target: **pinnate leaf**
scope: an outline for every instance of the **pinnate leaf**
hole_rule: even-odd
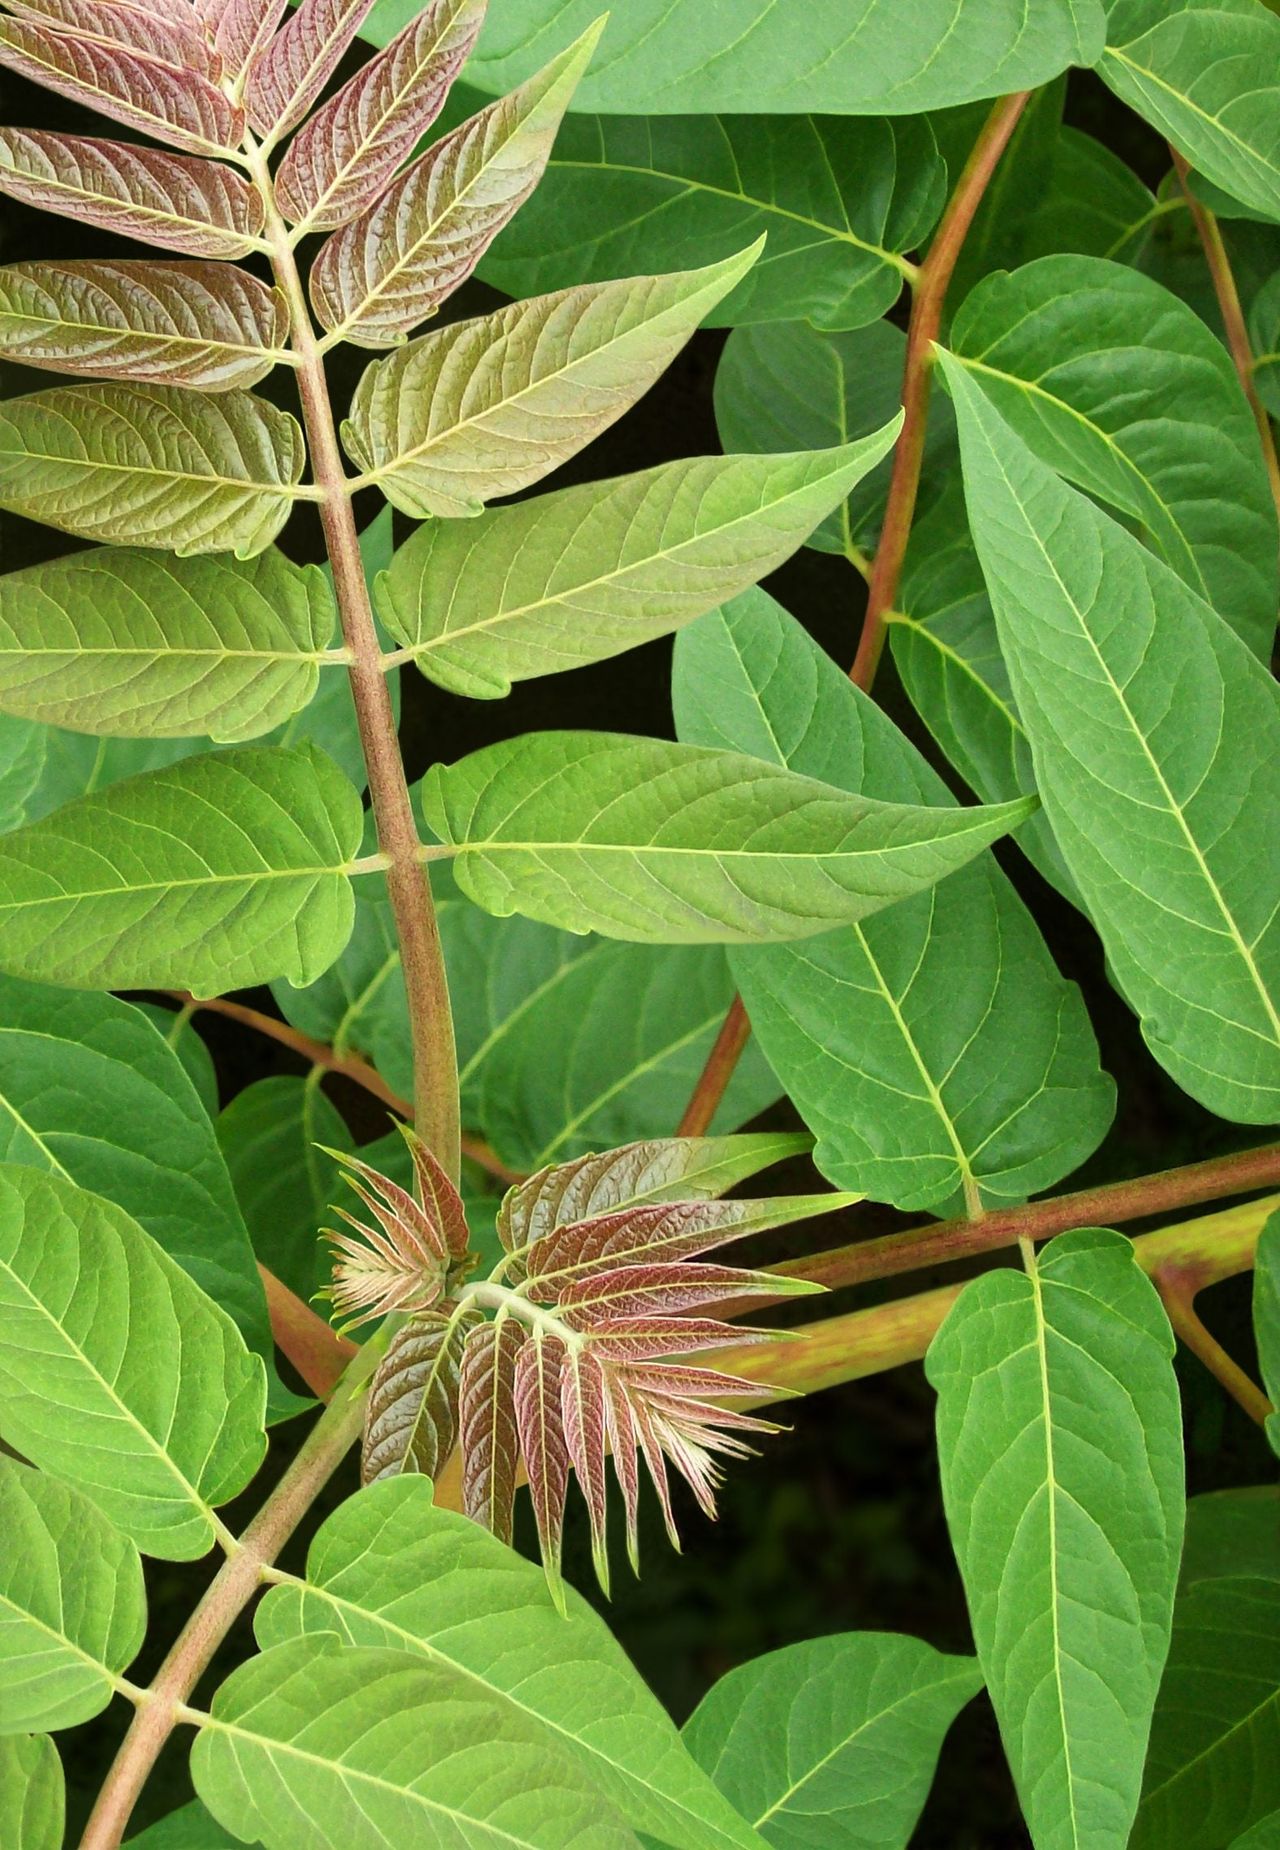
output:
[[[424,1654],[477,1683],[501,1706],[533,1719],[578,1759],[603,1795],[623,1810],[635,1825],[695,1850],[758,1850],[759,1841],[682,1748],[671,1721],[626,1659],[604,1622],[572,1589],[566,1589],[567,1617],[558,1614],[538,1569],[465,1518],[432,1506],[430,1485],[419,1478],[398,1478],[377,1484],[349,1500],[327,1520],[311,1545],[305,1582],[274,1587],[259,1607],[254,1621],[261,1644],[267,1648],[306,1633],[335,1632],[349,1645],[394,1647]]]
[[[217,156],[237,146],[243,132],[243,116],[219,88],[195,70],[186,70],[99,40],[54,31],[32,21],[0,16],[0,64],[72,101],[82,103],[119,122],[194,154]]]
[[[396,179],[365,215],[331,235],[319,254],[309,277],[312,300],[322,325],[343,337],[367,346],[390,346],[428,315],[470,274],[485,249],[538,182],[562,116],[600,35],[597,24],[512,95],[494,103],[440,141]],[[340,4],[342,0],[315,0],[315,4]]]
[[[110,232],[147,241],[194,256],[228,259],[241,257],[259,245],[265,212],[259,193],[227,165],[115,142],[0,126],[0,191],[42,210],[63,214]]]
[[[437,116],[453,81],[474,42],[484,11],[484,0],[434,0],[307,122],[292,141],[275,176],[276,200],[285,217],[310,229],[336,229],[371,203]]]
[[[144,1552],[177,1561],[202,1555],[214,1540],[212,1508],[236,1495],[254,1474],[263,1455],[264,1370],[228,1317],[121,1209],[58,1178],[11,1164],[0,1167],[0,1434],[36,1465],[78,1485]]]
[[[305,457],[302,434],[294,418],[249,393],[235,390],[214,398],[167,386],[107,384],[65,387],[6,401],[0,411],[0,505],[86,538],[163,547],[181,555],[228,550],[245,559],[267,547],[287,520]]]
[[[1280,707],[1270,675],[1212,609],[1113,520],[1063,483],[1026,449],[959,361],[943,358],[957,410],[970,515],[1020,713],[1055,837],[1103,938],[1114,979],[1138,1014],[1151,1051],[1187,1091],[1220,1115],[1248,1122],[1273,1122],[1280,1099],[1280,868],[1275,849],[1280,813]]]
[[[0,710],[90,733],[143,737],[204,736],[227,742],[260,736],[306,705],[314,693],[336,618],[332,594],[319,568],[295,566],[272,548],[243,564],[224,556],[177,560],[145,549],[102,549],[72,555],[0,578]]]
[[[940,880],[1030,813],[1031,803],[962,810],[875,803],[737,754],[600,733],[533,733],[430,771],[422,785],[424,815],[435,836],[455,855],[458,883],[483,907],[501,917],[514,911],[573,929],[650,942],[757,942],[802,937],[863,916]]]
[[[286,975],[302,984],[328,966],[350,932],[353,904],[347,871],[362,835],[359,796],[327,757],[311,748],[250,748],[185,760],[79,799],[47,818],[0,838],[0,964],[16,974],[77,987],[182,988],[209,995]],[[191,840],[193,811],[202,817],[198,848]]]
[[[816,523],[885,452],[898,428],[896,421],[872,437],[844,448],[781,456],[705,458],[674,462],[614,482],[585,484],[464,522],[428,522],[400,552],[376,588],[384,624],[426,675],[454,691],[479,697],[505,696],[513,682],[602,659],[681,627],[774,569],[801,543]]]
[[[0,1737],[0,1839],[12,1850],[63,1850],[65,1804],[64,1777],[57,1749],[47,1734]]]
[[[429,334],[365,369],[341,435],[348,451],[395,504],[415,516],[475,514],[485,500],[512,493],[541,478],[617,420],[662,373],[711,307],[757,257],[755,246],[705,270],[622,280],[563,291]]]
[[[366,1408],[361,1477],[365,1485],[402,1472],[417,1472],[430,1478],[450,1455],[457,1437],[459,1378],[467,1321],[456,1315],[434,1313],[414,1318],[394,1335],[373,1379]]]
[[[204,10],[213,30],[213,41],[226,75],[242,89],[244,78],[257,59],[266,49],[286,9],[287,0],[212,0]]]
[[[5,1553],[0,1565],[0,1727],[4,1732],[73,1726],[103,1711],[115,1693],[117,1675],[127,1669],[144,1640],[146,1611],[141,1562],[134,1544],[118,1532],[94,1505],[70,1487],[12,1459],[0,1458],[0,1517],[5,1533]]]
[[[745,1818],[755,1821],[763,1837],[778,1850],[811,1850],[820,1831],[823,1850],[900,1850],[908,1843],[929,1790],[942,1740],[956,1715],[982,1685],[973,1659],[945,1655],[915,1638],[868,1631],[821,1638],[767,1653],[729,1672],[712,1687],[681,1731],[687,1746]]]
[[[523,1341],[521,1325],[508,1317],[474,1326],[466,1336],[460,1373],[458,1436],[463,1466],[463,1507],[466,1515],[507,1544],[512,1540],[513,1510],[519,1460],[519,1439],[515,1411],[515,1362]]]
[[[296,1850],[304,1842],[340,1842],[352,1850],[381,1850],[397,1840],[434,1850],[465,1844],[468,1850],[633,1850],[634,1839],[594,1789],[585,1770],[539,1728],[442,1663],[400,1650],[344,1646],[330,1636],[298,1638],[246,1663],[222,1685],[192,1753],[192,1769],[197,1791],[215,1817],[241,1838],[261,1840],[268,1850]]]
[[[1157,1295],[1134,1261],[1130,1242],[1112,1232],[1093,1229],[1064,1234],[1045,1247],[1026,1276],[1005,1267],[967,1286],[930,1347],[925,1369],[938,1394],[938,1441],[946,1515],[965,1586],[976,1646],[1032,1839],[1038,1845],[1124,1850],[1137,1806],[1151,1717],[1168,1644],[1183,1525],[1184,1494],[1178,1390],[1172,1366],[1173,1339]]]
[[[132,0],[19,0],[7,10],[60,32],[121,47],[153,62],[199,73],[216,84],[220,75],[217,59],[189,4],[176,4],[170,7],[132,4]]]
[[[556,1605],[564,1610],[564,1594],[560,1570],[564,1517],[571,1463],[561,1409],[561,1376],[567,1348],[560,1338],[539,1329],[527,1334],[514,1359],[513,1398],[516,1425],[526,1470],[544,1570]]]
[[[255,129],[274,140],[284,135],[307,114],[360,28],[374,0],[304,0],[251,66],[245,88],[245,106]]]
[[[287,336],[287,313],[282,296],[236,267],[206,263],[70,262],[17,264],[0,269],[0,348],[26,365],[103,378],[178,385],[209,393],[253,385],[270,371]]]

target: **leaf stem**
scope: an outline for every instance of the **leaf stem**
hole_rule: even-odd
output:
[[[726,1091],[751,1034],[751,1025],[740,995],[735,995],[679,1123],[676,1134],[680,1136],[702,1136],[707,1132]]]
[[[420,1134],[455,1182],[460,1169],[460,1125],[455,1043],[443,955],[429,883],[419,860],[420,842],[404,772],[394,717],[360,553],[350,491],[338,443],[324,366],[287,227],[275,205],[273,183],[261,151],[250,145],[249,167],[264,202],[265,227],[275,278],[288,304],[299,392],[345,643],[352,656],[348,669],[380,849],[388,856],[387,885],[400,945],[414,1053],[415,1122]]]
[[[1176,148],[1169,148],[1186,203],[1199,236],[1221,314],[1228,346],[1244,393],[1257,424],[1272,494],[1280,515],[1280,462],[1270,418],[1258,395],[1254,377],[1255,362],[1237,287],[1217,217],[1195,197],[1189,184],[1189,164]]]
[[[1154,1276],[1175,1334],[1185,1347],[1199,1359],[1229,1395],[1257,1424],[1264,1424],[1274,1410],[1268,1398],[1204,1325],[1194,1307],[1195,1292],[1188,1284],[1185,1273],[1173,1268],[1157,1271]]]
[[[908,331],[903,387],[904,424],[896,449],[882,528],[869,582],[866,613],[850,678],[866,692],[870,688],[883,651],[887,616],[895,604],[912,524],[922,468],[932,372],[932,348],[939,335],[948,287],[976,211],[1031,92],[1017,92],[996,101],[975,141],[947,205],[917,279]]]

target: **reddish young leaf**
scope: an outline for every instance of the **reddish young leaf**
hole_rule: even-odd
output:
[[[341,1216],[354,1230],[354,1235],[325,1231],[338,1256],[329,1295],[337,1311],[349,1319],[346,1329],[398,1311],[420,1315],[443,1298],[448,1280],[450,1254],[446,1234],[437,1212],[434,1196],[420,1206],[406,1190],[356,1157],[332,1149],[328,1152],[342,1167],[344,1178],[378,1223],[375,1229],[339,1209]],[[461,1224],[465,1248],[465,1216]]]
[[[580,1223],[624,1208],[668,1202],[712,1199],[778,1161],[811,1149],[812,1139],[800,1134],[744,1134],[731,1136],[643,1140],[542,1169],[505,1195],[496,1218],[499,1237],[507,1252],[521,1251],[564,1225]]]
[[[275,176],[277,202],[288,219],[311,229],[329,229],[342,225],[372,202],[435,119],[477,35],[484,13],[484,0],[435,0],[313,116],[294,138]]]
[[[27,365],[104,378],[127,379],[217,392],[250,386],[270,371],[287,334],[287,308],[281,295],[233,265],[159,262],[26,263],[0,268],[0,348]]]
[[[731,1344],[748,1345],[777,1339],[779,1332],[754,1328],[739,1328],[712,1318],[666,1318],[658,1316],[637,1316],[592,1323],[586,1332],[591,1350],[610,1366],[690,1353],[704,1349],[719,1349]]]
[[[679,1551],[681,1546],[678,1529],[675,1520],[665,1459],[654,1418],[641,1398],[630,1395],[621,1382],[617,1390],[626,1399],[638,1448],[658,1497],[668,1538],[673,1548]]]
[[[304,0],[252,67],[244,89],[245,107],[254,126],[274,142],[303,118],[337,66],[372,7],[373,0]]]
[[[182,0],[180,11],[159,12],[121,0],[17,0],[10,0],[10,11],[82,38],[126,48],[143,57],[194,71],[216,83],[221,75],[220,63],[190,6]]]
[[[411,1152],[420,1199],[424,1208],[439,1230],[446,1254],[454,1260],[464,1260],[468,1254],[470,1237],[463,1201],[448,1175],[430,1150],[408,1126],[401,1124],[399,1128]]]
[[[475,1326],[467,1337],[463,1353],[459,1391],[459,1439],[463,1462],[463,1506],[465,1514],[505,1542],[510,1543],[520,1445],[514,1410],[515,1360],[524,1339],[522,1326],[509,1317]]]
[[[287,0],[229,0],[220,12],[213,27],[215,47],[228,77],[241,86],[253,62],[267,47],[287,7]]]
[[[312,300],[322,325],[359,344],[375,347],[394,345],[459,286],[540,179],[562,117],[600,33],[598,24],[516,91],[470,118],[408,168],[364,215],[332,234],[317,257],[310,279]]]
[[[592,1348],[567,1348],[561,1372],[561,1413],[566,1446],[589,1513],[593,1563],[599,1583],[607,1595],[610,1587],[606,1539],[607,1490],[606,1445],[608,1422],[608,1399],[605,1368]]]
[[[236,147],[243,136],[243,115],[206,77],[99,41],[73,37],[25,20],[0,17],[0,63],[37,83],[120,122],[196,154],[222,154]]]
[[[526,1336],[515,1359],[514,1404],[519,1438],[527,1472],[545,1574],[556,1604],[565,1610],[560,1568],[564,1516],[570,1461],[563,1425],[560,1385],[565,1348],[557,1337],[538,1331]]]
[[[43,210],[74,216],[80,222],[196,256],[234,260],[257,247],[263,224],[263,204],[258,194],[244,179],[224,165],[110,141],[0,127],[0,191]]]
[[[621,1381],[605,1371],[605,1385],[608,1434],[615,1473],[623,1499],[627,1554],[633,1573],[639,1574],[638,1516],[639,1482],[636,1427],[630,1404]]]
[[[468,1326],[468,1319],[437,1314],[408,1323],[393,1338],[372,1382],[366,1409],[362,1462],[362,1483],[409,1471],[431,1476],[452,1451],[456,1440],[460,1359]]]
[[[742,1297],[816,1294],[823,1288],[806,1279],[789,1279],[772,1273],[709,1263],[677,1262],[627,1265],[572,1280],[559,1292],[556,1302],[574,1328],[585,1328],[601,1319],[632,1316],[676,1316],[689,1311]]]

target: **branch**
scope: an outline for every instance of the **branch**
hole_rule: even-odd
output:
[[[1254,376],[1255,361],[1235,280],[1217,217],[1194,196],[1189,183],[1189,164],[1172,144],[1169,148],[1181,187],[1203,248],[1224,325],[1228,345],[1242,388],[1258,427],[1272,494],[1280,515],[1280,461],[1269,416],[1257,393]]]

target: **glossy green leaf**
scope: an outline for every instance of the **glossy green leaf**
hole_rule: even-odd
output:
[[[475,515],[484,501],[515,492],[548,474],[621,416],[664,371],[710,308],[749,267],[759,252],[753,247],[707,269],[586,286],[510,306],[493,314],[427,335],[366,368],[341,433],[346,450],[395,506],[416,517]]]
[[[711,10],[693,0],[632,0],[611,16],[595,65],[581,87],[579,107],[617,112],[740,111],[758,113],[810,108],[853,114],[913,113],[1042,83],[1072,63],[1093,63],[1102,45],[1103,13],[1094,0],[1043,0],[1033,8],[1007,7],[998,0],[967,0],[962,17],[947,0],[916,0],[907,16],[898,7],[875,3],[852,12],[841,0],[813,0],[802,10],[750,0],[728,0]],[[592,0],[493,0],[477,54],[467,74],[492,93],[509,89],[570,33],[593,19]],[[381,44],[403,23],[410,0],[383,0],[365,29],[365,36]]]
[[[942,1741],[957,1713],[982,1685],[973,1659],[944,1655],[914,1638],[869,1632],[826,1637],[780,1649],[737,1667],[714,1685],[681,1731],[692,1754],[736,1807],[777,1850],[888,1850],[904,1850],[927,1796]]]
[[[1141,1805],[1130,1843],[1134,1850],[1217,1850],[1280,1806],[1280,1531],[1272,1509],[1268,1549],[1259,1535],[1245,1554],[1238,1549],[1238,1529],[1230,1510],[1195,1508],[1217,1500],[1197,1497],[1189,1507],[1190,1516],[1207,1519],[1218,1540],[1217,1572],[1204,1565],[1204,1538],[1200,1539],[1196,1575],[1184,1574],[1175,1611],[1172,1641],[1153,1726]]]
[[[169,1559],[191,1559],[206,1552],[214,1537],[213,1507],[237,1494],[255,1473],[263,1453],[264,1370],[260,1358],[249,1353],[230,1318],[119,1208],[60,1179],[13,1165],[2,1165],[0,1183],[0,1434],[34,1463],[77,1484],[145,1552]]]
[[[843,448],[771,457],[735,456],[672,462],[610,483],[588,483],[511,507],[492,510],[469,522],[428,522],[400,553],[377,586],[385,626],[427,676],[452,691],[481,698],[505,696],[514,682],[602,660],[688,623],[773,570],[799,546],[815,525],[885,454],[900,427],[896,418],[871,437]]]
[[[1265,1388],[1275,1407],[1280,1408],[1280,1212],[1270,1216],[1259,1237],[1256,1251],[1253,1302],[1254,1325],[1260,1366]],[[1267,1432],[1274,1450],[1280,1453],[1280,1412],[1272,1412],[1267,1421]]]
[[[880,916],[803,943],[732,951],[730,961],[757,1038],[785,1090],[819,1140],[814,1158],[828,1180],[906,1209],[930,1207],[943,1215],[1025,1198],[1052,1185],[1084,1160],[1103,1138],[1113,1113],[1114,1086],[1104,1073],[1079,992],[1061,978],[1032,918],[991,856],[981,856],[933,891],[902,901]],[[682,740],[740,750],[848,790],[891,802],[949,803],[947,788],[898,730],[766,593],[757,589],[703,620],[678,640],[674,689],[677,729]]]
[[[517,297],[650,268],[683,267],[730,256],[759,233],[767,234],[767,252],[706,318],[714,326],[806,317],[823,328],[842,329],[870,324],[895,305],[909,271],[908,254],[926,241],[945,200],[946,175],[928,119],[862,120],[816,115],[628,117],[573,114],[564,120],[541,185],[478,265],[481,277]],[[481,99],[463,84],[450,105],[464,111]]]
[[[56,1747],[48,1735],[22,1736],[0,1737],[0,1838],[9,1850],[63,1850],[65,1802],[63,1771]]]
[[[10,1458],[0,1458],[0,1521],[6,1541],[0,1565],[0,1732],[64,1728],[92,1718],[106,1708],[117,1688],[117,1678],[133,1661],[145,1637],[146,1605],[140,1556],[132,1542],[118,1532],[93,1504],[66,1485]]]
[[[273,1344],[252,1246],[204,1107],[182,1070],[181,1060],[136,1008],[107,995],[61,991],[0,976],[0,1159],[50,1173],[107,1198],[131,1216],[236,1323],[249,1346],[263,1357],[274,1385]]]
[[[938,1444],[947,1520],[965,1586],[978,1654],[1033,1842],[1042,1850],[1124,1850],[1138,1801],[1151,1718],[1167,1649],[1183,1523],[1183,1470],[1178,1391],[1172,1364],[1174,1342],[1157,1293],[1135,1264],[1130,1243],[1114,1232],[1090,1229],[1062,1235],[1042,1250],[1029,1274],[1003,1267],[966,1286],[929,1349],[925,1370],[938,1393]]]
[[[1261,658],[1269,659],[1275,633],[1280,567],[1280,533],[1255,424],[1227,352],[1192,311],[1152,280],[1118,264],[1065,254],[988,278],[966,299],[952,326],[950,344],[1001,416],[1048,467],[1137,523],[1152,551],[1214,608]]]
[[[601,733],[535,733],[475,753],[452,766],[434,766],[422,783],[422,806],[428,826],[454,857],[458,883],[476,902],[499,917],[515,912],[570,929],[645,942],[766,942],[801,937],[856,919],[941,880],[1027,816],[1031,803],[961,810],[876,803],[735,753]]]
[[[347,873],[360,841],[363,814],[355,790],[323,754],[309,748],[246,749],[199,758],[125,781],[0,839],[0,962],[15,974],[80,987],[184,988],[205,996],[285,975],[301,983],[320,973],[340,951],[351,929],[353,902]],[[191,837],[194,814],[202,817],[197,846]]]
[[[389,1843],[409,1842],[421,1850],[607,1850],[634,1850],[635,1838],[604,1804],[579,1763],[557,1749],[544,1730],[494,1701],[481,1688],[441,1664],[402,1650],[345,1648],[331,1635],[295,1640],[241,1666],[221,1687],[191,1755],[196,1789],[215,1817],[242,1838],[260,1837],[267,1850],[297,1850],[300,1843],[340,1843],[352,1850],[384,1850]]]
[[[970,517],[1048,819],[1105,945],[1114,980],[1140,1017],[1150,1049],[1187,1091],[1220,1115],[1248,1122],[1273,1122],[1280,1102],[1280,709],[1271,677],[1213,610],[1128,533],[1039,462],[1000,417],[962,363],[943,357],[957,409]]]
[[[301,432],[294,418],[247,392],[230,392],[214,398],[166,385],[74,385],[5,401],[0,413],[0,506],[89,539],[162,547],[181,556],[225,550],[247,559],[267,547],[288,519],[305,458]]]
[[[0,707],[11,714],[86,732],[119,736],[209,736],[226,743],[256,737],[280,723],[312,699],[336,617],[332,594],[318,568],[295,566],[273,548],[242,565],[226,557],[177,560],[152,551],[121,548],[79,553],[0,577]]]
[[[1257,0],[1107,0],[1107,49],[1097,68],[1112,89],[1183,153],[1191,164],[1235,199],[1269,217],[1280,217],[1280,20]]]
[[[254,1620],[261,1644],[280,1647],[304,1634],[336,1634],[347,1646],[393,1646],[432,1662],[489,1703],[495,1728],[510,1718],[540,1733],[572,1755],[601,1797],[618,1806],[635,1825],[687,1850],[746,1850],[760,1842],[684,1749],[674,1727],[616,1644],[603,1621],[569,1589],[566,1618],[557,1611],[540,1571],[468,1519],[433,1507],[429,1483],[403,1475],[366,1489],[328,1520],[312,1544],[305,1582],[272,1589]]]

